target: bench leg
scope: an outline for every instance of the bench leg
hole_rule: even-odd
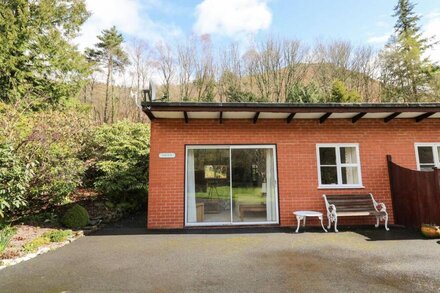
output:
[[[337,228],[337,216],[335,216],[334,223],[334,228],[335,232],[339,232]]]
[[[379,223],[380,217],[378,216],[376,216],[376,221],[375,228],[378,228],[379,227]]]
[[[322,227],[325,232],[326,232],[328,231],[324,228],[323,221],[323,217],[321,216],[320,215],[319,219]]]
[[[388,224],[388,214],[386,214],[385,217],[385,230],[388,231],[389,231]]]
[[[331,218],[329,214],[327,216],[328,220],[328,224],[327,229],[330,229],[331,227]]]

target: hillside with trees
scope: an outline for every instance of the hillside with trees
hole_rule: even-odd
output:
[[[131,113],[135,105],[139,105],[142,98],[142,89],[146,88],[150,79],[156,80],[158,91],[158,98],[170,101],[217,102],[278,102],[285,103],[350,102],[427,102],[438,101],[440,79],[439,66],[427,58],[426,52],[433,44],[430,39],[422,37],[419,17],[414,14],[414,5],[407,0],[399,0],[395,7],[394,16],[396,20],[395,30],[384,48],[379,50],[367,45],[356,45],[344,40],[317,41],[311,45],[299,40],[292,40],[269,36],[253,42],[247,46],[237,43],[231,43],[225,47],[217,48],[208,35],[197,36],[193,35],[179,43],[171,45],[166,43],[150,44],[137,40],[125,43],[127,60],[109,71],[109,66],[95,61],[95,70],[89,77],[89,81],[83,89],[82,98],[93,105],[96,119],[103,122],[108,118],[104,107],[109,99],[109,87],[111,92],[110,105],[116,104],[116,116],[120,118],[128,115],[137,121],[142,118]],[[115,74],[118,86],[114,86],[114,81],[103,78],[109,76],[111,70]],[[103,45],[98,43],[91,51],[99,49]],[[101,73],[101,79],[97,79],[97,71]],[[105,87],[106,91],[94,89]],[[106,30],[100,38],[105,38]],[[112,28],[114,34],[118,33]]]

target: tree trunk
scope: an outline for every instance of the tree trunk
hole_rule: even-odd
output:
[[[106,92],[105,99],[104,112],[103,119],[104,123],[107,123],[108,121],[108,104],[110,92],[110,87],[112,76],[112,58],[110,57],[108,61],[108,68],[106,84]]]
[[[111,89],[111,122],[113,125],[114,121],[114,116],[115,112],[114,107],[114,86],[112,82]]]

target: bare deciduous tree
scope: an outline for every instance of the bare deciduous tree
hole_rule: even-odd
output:
[[[273,38],[269,38],[259,43],[257,48],[247,53],[247,73],[252,78],[256,85],[259,96],[265,101],[284,102],[291,87],[296,83],[300,82],[304,77],[307,70],[307,50],[298,40],[280,40]]]
[[[180,99],[185,100],[190,100],[191,98],[193,86],[192,85],[192,79],[194,75],[195,69],[195,59],[194,52],[195,54],[194,38],[188,39],[186,43],[182,44],[177,47],[178,57],[178,73],[179,87]]]
[[[175,63],[175,58],[173,54],[173,50],[165,43],[161,42],[157,45],[158,59],[157,61],[159,70],[161,74],[163,82],[163,93],[166,98],[170,100],[170,89],[171,83],[174,77],[176,72]]]
[[[240,55],[238,44],[232,43],[224,50],[220,52],[218,71],[218,84],[217,84],[219,96],[222,102],[225,98],[227,91],[234,90],[241,91],[242,87],[243,79],[243,63],[242,59]]]
[[[209,35],[202,35],[196,51],[195,58],[195,74],[194,83],[196,91],[196,97],[197,101],[211,101],[214,99],[215,77],[215,67],[214,60],[212,52],[212,47],[211,40]]]
[[[131,107],[127,105],[127,111],[133,110],[135,109],[136,120],[141,120],[141,116],[140,105],[142,97],[142,90],[146,88],[148,82],[151,78],[153,69],[152,56],[153,53],[151,48],[145,42],[138,40],[134,40],[131,45],[129,50],[129,54],[131,61],[132,67],[131,65],[130,72],[131,79],[130,86],[130,90],[127,97],[127,101],[131,106]],[[135,107],[133,107],[133,101]]]

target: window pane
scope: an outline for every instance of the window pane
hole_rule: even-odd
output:
[[[230,222],[230,204],[229,153],[229,149],[188,149],[187,168],[187,219],[189,223],[210,222]]]
[[[340,150],[341,163],[346,164],[344,163],[349,163],[353,164],[357,163],[356,148],[354,147],[341,147]]]
[[[232,194],[233,222],[257,222],[276,221],[277,216],[276,205],[276,186],[273,151],[272,149],[231,149],[232,179]]]
[[[427,163],[434,163],[433,152],[433,148],[429,146],[427,147],[420,147],[419,145],[418,150],[419,160],[420,164]]]
[[[440,166],[440,145],[437,149],[438,153],[438,161],[439,159],[438,163]]]
[[[320,161],[320,165],[336,165],[336,149],[333,147],[320,147],[319,149]]]
[[[337,168],[335,167],[321,167],[321,184],[337,184]]]
[[[342,183],[345,184],[359,184],[358,167],[342,167],[341,172],[342,170]]]
[[[420,165],[420,170],[423,171],[433,171],[433,168],[436,166],[432,164],[426,164],[424,165]]]

